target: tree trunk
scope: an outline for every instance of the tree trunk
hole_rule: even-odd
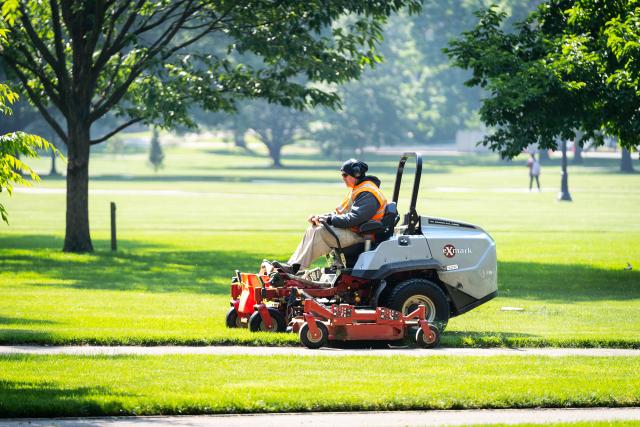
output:
[[[273,167],[276,168],[282,168],[283,166],[281,162],[281,151],[282,147],[280,144],[272,142],[267,145],[269,153],[270,156],[273,162]]]
[[[549,154],[547,149],[541,149],[543,148],[539,149],[539,153],[538,159],[541,164],[543,163],[547,163],[550,159]]]
[[[80,253],[93,251],[93,248],[90,235],[88,209],[89,158],[90,150],[90,140],[89,125],[83,124],[69,125],[67,177],[67,190],[66,231],[63,251]]]
[[[246,151],[250,151],[246,143],[245,136],[248,129],[246,118],[242,112],[238,112],[233,115],[232,122],[232,129],[235,147],[241,148]]]
[[[583,160],[582,153],[583,149],[582,148],[577,141],[576,137],[574,156],[572,162],[574,164],[583,164],[584,162],[584,158]]]
[[[572,201],[571,194],[570,196],[568,185],[567,159],[567,147],[566,140],[562,140],[562,164],[561,187],[561,191],[558,196],[558,200],[565,201]]]
[[[620,167],[620,171],[623,173],[634,173],[635,171],[632,162],[631,154],[626,148],[622,148],[622,155]]]
[[[55,177],[60,176],[60,175],[57,170],[56,163],[56,157],[57,157],[56,153],[52,150],[51,151],[51,167],[49,175],[51,177]]]
[[[57,169],[57,161],[56,157],[58,156],[56,154],[52,149],[50,153],[51,161],[51,165],[49,175],[51,177],[58,177],[61,175]],[[49,141],[55,148],[59,149],[63,145],[60,140],[54,132],[50,132],[47,136]]]
[[[583,164],[584,162],[582,155],[582,147],[579,142],[584,135],[584,133],[580,131],[576,131],[576,134],[574,140],[574,154],[572,162],[572,164]]]
[[[244,137],[247,130],[243,129],[234,129],[233,132],[234,141],[234,145],[239,148],[246,150],[247,148],[246,142]]]

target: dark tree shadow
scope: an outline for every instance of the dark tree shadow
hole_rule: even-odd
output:
[[[66,258],[36,257],[26,254],[4,255],[0,260],[0,267],[3,271],[20,273],[35,272],[47,277],[45,285],[78,289],[99,289],[129,291],[201,293],[206,294],[228,294],[230,280],[236,269],[250,272],[257,271],[264,254],[236,251],[213,250],[201,251],[176,251],[172,249],[144,251],[151,246],[133,241],[120,241],[120,246],[129,248],[115,252],[107,251],[96,251],[85,259],[74,256]],[[35,247],[19,240],[32,241],[33,236],[17,237],[0,237],[0,247]],[[43,247],[42,240],[50,243],[59,241],[38,238],[41,243],[38,247]]]
[[[262,160],[265,164],[242,164],[236,161],[223,162],[213,162],[209,165],[198,165],[199,174],[179,175],[155,174],[155,173],[127,175],[91,175],[91,181],[140,182],[213,182],[246,183],[268,182],[327,183],[341,182],[328,176],[305,176],[298,172],[311,171],[338,172],[341,160],[326,159],[318,154],[307,154],[301,153],[285,155],[283,168],[274,169],[267,155],[258,155],[246,156],[246,153],[222,148],[207,151],[211,155],[226,157],[245,157],[250,160]],[[462,167],[513,168],[522,169],[525,160],[504,161],[495,154],[443,155],[435,155],[423,150],[423,174],[447,174],[456,173]],[[384,182],[393,183],[400,155],[395,154],[365,153],[359,157],[369,164],[371,174],[381,176]],[[608,174],[619,171],[619,159],[585,158],[580,168],[589,170],[588,174]],[[555,158],[545,162],[542,168],[560,168],[561,160]],[[239,170],[255,172],[245,176],[230,176],[226,172]],[[413,173],[413,163],[410,158],[405,173]],[[63,180],[65,176],[43,177],[44,180]],[[272,175],[275,170],[279,171],[277,175]]]
[[[0,328],[0,342],[4,345],[33,344],[51,343],[55,341],[55,336],[49,332],[27,329],[4,329]],[[49,322],[43,321],[40,323],[48,323],[52,324],[56,322]]]
[[[40,319],[18,318],[8,317],[4,316],[0,316],[0,327],[6,325],[18,325],[41,324],[53,324],[58,323],[53,321]]]
[[[50,286],[86,289],[130,290],[152,292],[178,292],[216,294],[223,295],[229,292],[228,284],[236,269],[249,272],[255,271],[266,254],[258,252],[217,250],[177,251],[172,248],[139,241],[121,240],[119,252],[96,251],[85,260],[76,256],[52,258],[10,253],[0,258],[0,268],[4,271],[23,273],[31,272],[45,276]],[[564,303],[587,301],[640,299],[640,272],[624,270],[622,264],[619,270],[603,269],[585,265],[515,262],[499,262],[499,296]],[[49,249],[62,247],[62,239],[56,236],[0,236],[0,248]],[[96,246],[108,247],[106,241],[96,241]]]
[[[104,387],[62,387],[56,383],[44,381],[38,382],[24,382],[0,380],[0,417],[54,417],[116,415],[125,413],[123,405],[118,401],[118,397],[124,397],[129,395]],[[24,358],[28,356],[1,356],[0,358],[5,359],[9,357],[14,360]],[[103,399],[105,395],[110,396],[108,400]]]
[[[603,269],[585,265],[514,262],[499,262],[498,272],[499,282],[499,295],[532,300],[542,300],[550,302],[566,303],[586,301],[640,299],[640,272],[634,270],[630,271],[624,270],[622,264],[618,270]]]

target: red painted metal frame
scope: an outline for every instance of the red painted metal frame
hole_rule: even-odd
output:
[[[264,304],[255,304],[257,305],[253,308],[257,311],[258,311],[267,329],[271,330],[273,327],[273,319],[270,314],[266,305]]]
[[[321,288],[308,283],[295,280],[295,276],[282,275],[284,279],[284,286],[272,288],[269,277],[252,274],[240,273],[240,282],[231,284],[231,303],[240,317],[248,318],[257,310],[268,329],[272,329],[274,324],[265,301],[277,301],[289,297],[294,288],[301,289],[310,297],[304,301],[304,317],[293,319],[293,331],[297,333],[304,322],[308,322],[310,335],[317,339],[321,333],[317,325],[317,321],[323,321],[327,326],[330,340],[395,340],[404,338],[407,326],[414,325],[421,328],[427,341],[436,340],[436,336],[425,319],[425,307],[421,305],[413,312],[405,316],[399,312],[378,306],[375,311],[358,309],[354,305],[343,304],[327,307],[317,302],[314,298],[330,298],[345,292],[361,291],[365,298],[368,294],[370,281],[342,274],[334,287]],[[249,311],[245,304],[244,311],[240,311],[240,302],[244,293],[245,303],[254,302]]]
[[[317,338],[321,333],[317,325],[317,321],[322,321],[326,324],[329,334],[328,339],[345,341],[356,340],[394,340],[404,338],[407,327],[412,325],[419,326],[423,331],[428,340],[436,340],[434,332],[429,328],[429,324],[425,319],[425,306],[421,305],[414,311],[406,316],[397,311],[382,307],[378,307],[374,310],[366,309],[359,309],[355,306],[344,304],[327,307],[312,299],[306,299],[304,303],[304,319],[294,319],[294,331],[299,329],[305,321],[308,325],[310,334]]]
[[[242,284],[240,283],[232,283],[231,286],[231,298],[233,299],[237,299],[240,297],[242,290]]]

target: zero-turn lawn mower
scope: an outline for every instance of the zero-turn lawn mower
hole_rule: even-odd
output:
[[[286,331],[289,324],[296,331],[303,329],[299,321],[310,314],[306,309],[321,307],[351,306],[352,314],[361,314],[372,319],[360,321],[351,316],[355,323],[384,323],[377,308],[382,307],[389,309],[400,314],[392,314],[405,331],[412,322],[427,336],[427,341],[438,338],[450,318],[464,313],[497,296],[497,264],[495,241],[479,226],[452,220],[423,216],[417,214],[416,207],[422,171],[422,159],[419,153],[404,153],[399,162],[392,201],[388,204],[382,222],[368,221],[360,226],[360,232],[365,238],[364,242],[343,249],[331,227],[324,225],[335,237],[336,245],[330,256],[334,263],[329,267],[290,274],[265,261],[257,274],[236,272],[231,285],[231,307],[226,318],[226,325],[231,328],[248,326],[251,331]],[[415,174],[410,204],[402,225],[398,226],[399,218],[397,206],[404,168],[408,157],[416,158]],[[322,317],[324,322],[314,322],[313,331],[317,338],[318,328],[334,325],[325,313],[312,315]],[[435,338],[428,333],[428,324],[436,325],[438,332]],[[357,339],[357,333],[351,338],[330,333],[326,334],[333,339]],[[409,320],[407,316],[418,312],[424,305],[424,313]],[[376,339],[374,335],[365,339]]]

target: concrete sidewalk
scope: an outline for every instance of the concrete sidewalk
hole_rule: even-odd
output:
[[[202,347],[180,346],[155,346],[151,347],[137,346],[0,346],[0,354],[68,355],[82,355],[86,356],[101,355],[185,355],[189,354],[271,356],[276,355],[311,356],[328,356],[332,357],[349,356],[402,356],[421,357],[444,356],[542,356],[559,357],[578,356],[601,357],[640,357],[640,350],[626,349],[586,348],[450,348],[425,349],[415,348],[351,348],[347,349],[335,348],[324,348],[317,350],[313,350],[302,347],[259,347],[237,346],[212,346]]]
[[[366,427],[423,426],[448,426],[482,424],[508,424],[531,423],[540,424],[557,422],[602,421],[625,420],[638,420],[640,426],[640,408],[590,408],[564,409],[523,409],[422,411],[363,412],[268,414],[161,417],[125,417],[5,420],[0,422],[0,426],[25,426],[38,427],[49,426],[72,427],[103,426],[133,427],[148,426],[184,426],[197,427],[201,426],[234,427],[246,426],[275,427],[303,426],[307,427],[334,426]]]

